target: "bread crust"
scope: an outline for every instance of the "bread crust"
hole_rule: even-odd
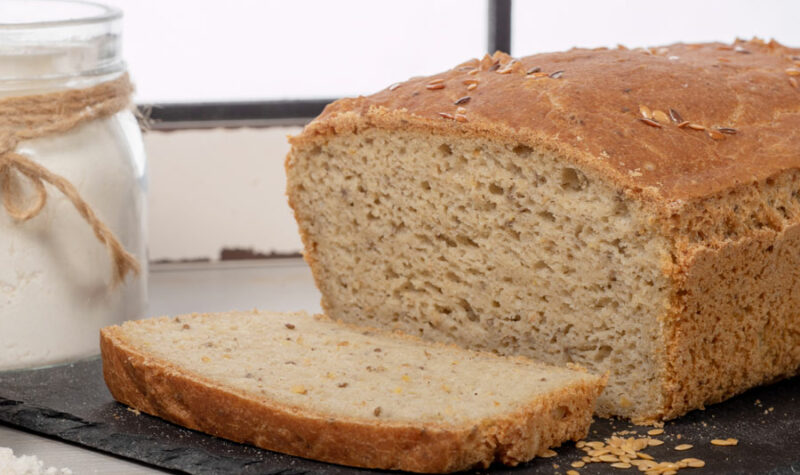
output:
[[[665,403],[663,418],[672,418],[708,404],[719,402],[755,386],[798,374],[800,367],[800,223],[790,225],[778,232],[766,229],[734,242],[721,243],[720,247],[696,246],[679,267],[684,271],[675,276],[672,309],[664,324],[668,364],[664,389]]]
[[[600,172],[626,191],[661,204],[704,197],[743,183],[764,180],[784,170],[800,166],[800,88],[793,87],[789,73],[800,60],[800,49],[785,47],[774,41],[738,40],[732,45],[718,43],[673,45],[645,50],[574,49],[566,52],[542,54],[516,59],[502,53],[470,61],[435,76],[414,78],[369,96],[335,101],[291,143],[296,146],[312,143],[318,136],[369,126],[385,128],[411,128],[522,143],[552,149],[583,166]],[[679,112],[680,118],[708,129],[732,128],[736,134],[715,134],[716,140],[705,131],[682,127],[670,121],[656,128],[641,121],[640,106],[668,113],[671,108]],[[454,120],[458,99],[469,95],[470,99],[464,106],[466,123]],[[556,78],[546,77],[533,78],[525,73],[536,68],[550,74],[562,71]],[[425,86],[440,79],[445,88],[430,90]],[[478,81],[475,89],[467,91],[468,81]],[[497,72],[508,68],[507,74]]]
[[[587,379],[578,381],[550,397],[542,397],[522,410],[498,419],[486,420],[471,427],[456,427],[422,421],[417,424],[380,422],[350,418],[338,418],[299,407],[293,407],[217,385],[211,381],[144,353],[126,342],[120,326],[101,329],[100,343],[105,381],[115,399],[138,410],[205,433],[279,452],[311,459],[352,466],[434,473],[443,473],[488,466],[495,461],[510,465],[517,465],[566,440],[578,440],[587,434],[595,400],[604,385]]]

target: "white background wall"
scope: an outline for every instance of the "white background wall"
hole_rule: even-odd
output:
[[[139,102],[262,99],[305,97],[335,97],[370,93],[409,76],[433,73],[486,52],[487,0],[98,0],[121,7],[125,12],[124,50],[137,84]],[[800,46],[800,0],[678,0],[660,1],[624,0],[513,0],[513,54],[518,55],[560,50],[576,46],[650,46],[680,41],[725,41],[756,35]]]
[[[576,0],[539,1],[513,0],[512,50],[516,54],[564,50],[574,46],[591,47],[613,47],[620,43],[630,47],[658,46],[678,42],[700,42],[715,41],[730,42],[737,37],[746,38],[757,36],[767,39],[773,38],[786,44],[800,46],[800,0],[669,0],[665,1],[639,0],[606,0],[600,1]]]
[[[149,162],[149,256],[151,261],[205,259],[218,260],[222,249],[248,249],[262,254],[279,253],[296,253],[302,247],[294,220],[284,196],[285,180],[283,165],[288,146],[286,135],[299,133],[300,127],[276,127],[257,129],[250,128],[162,132],[149,132],[144,136]]]
[[[486,52],[487,1],[483,0],[265,0],[192,1],[188,0],[105,0],[125,9],[124,50],[138,88],[137,102],[192,102],[334,97],[367,94],[414,75],[434,73]],[[262,253],[298,251],[300,242],[284,197],[283,160],[288,147],[284,135],[298,130],[258,130],[151,133],[146,139],[151,171],[151,259],[217,258],[222,247],[251,248]],[[681,41],[731,41],[736,37],[760,36],[800,47],[800,1],[695,0],[643,1],[513,0],[512,53],[517,56],[578,46],[651,46]]]
[[[173,101],[271,99],[303,97],[335,97],[368,93],[414,75],[435,73],[445,65],[453,64],[484,51],[486,42],[486,5],[484,0],[412,0],[396,1],[362,0],[98,0],[121,7],[124,11],[124,52],[137,83],[140,102]]]

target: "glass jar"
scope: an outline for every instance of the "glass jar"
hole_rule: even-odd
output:
[[[82,358],[97,353],[100,327],[142,317],[146,307],[146,239],[145,216],[146,162],[138,123],[129,108],[109,116],[91,120],[65,132],[19,142],[15,151],[72,183],[81,197],[141,265],[139,274],[129,273],[120,285],[113,284],[111,257],[90,226],[62,192],[46,184],[47,202],[36,216],[24,222],[13,218],[0,205],[0,370],[48,365]],[[121,56],[121,11],[88,2],[39,0],[3,0],[0,4],[0,99],[87,88],[122,77],[126,68]],[[36,191],[32,183],[19,180],[29,194]]]

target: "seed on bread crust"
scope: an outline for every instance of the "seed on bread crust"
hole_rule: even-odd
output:
[[[670,120],[666,113],[660,110],[654,110],[652,114],[653,116],[652,118],[660,123],[661,123],[665,124],[670,122]]]
[[[675,109],[671,108],[669,110],[669,114],[672,121],[677,124],[684,122],[684,121],[681,115]]]
[[[651,119],[647,118],[639,118],[639,122],[640,121],[650,126],[658,128],[662,128],[661,124]]]

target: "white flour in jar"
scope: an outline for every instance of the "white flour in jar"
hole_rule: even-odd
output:
[[[58,469],[54,467],[45,468],[44,462],[35,456],[27,455],[15,456],[13,452],[10,448],[0,447],[0,474],[5,475],[72,475],[73,472],[67,468]]]
[[[142,267],[140,276],[129,275],[125,282],[113,289],[111,283],[111,260],[106,247],[97,240],[90,226],[59,191],[48,185],[47,203],[40,214],[26,222],[15,222],[0,206],[0,357],[0,370],[53,364],[90,355],[98,351],[98,328],[143,316],[146,300],[146,257],[143,226],[144,200],[144,155],[140,141],[126,138],[138,136],[138,126],[130,112],[124,111],[113,116],[84,124],[66,133],[19,143],[16,151],[38,162],[51,171],[69,180],[102,221],[111,229],[126,249],[135,255]]]

